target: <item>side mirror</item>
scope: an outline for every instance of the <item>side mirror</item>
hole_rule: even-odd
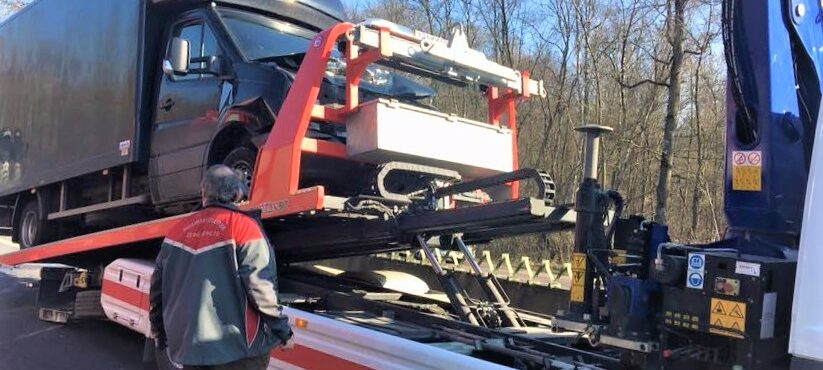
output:
[[[190,45],[188,41],[178,37],[174,37],[171,42],[171,46],[168,57],[163,63],[163,71],[167,74],[184,75],[189,72],[188,67],[190,60]]]

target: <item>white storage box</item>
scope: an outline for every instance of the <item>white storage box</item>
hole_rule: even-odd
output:
[[[512,134],[509,129],[495,126],[417,107],[392,100],[379,99],[361,105],[360,109],[350,117],[347,123],[347,154],[351,159],[376,164],[398,161],[427,165],[456,170],[466,178],[482,177],[513,170]]]

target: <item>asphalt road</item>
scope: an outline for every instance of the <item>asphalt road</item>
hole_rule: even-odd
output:
[[[144,366],[141,361],[143,346],[142,337],[123,327],[107,321],[84,321],[65,324],[54,324],[38,320],[35,305],[39,272],[39,265],[25,265],[17,268],[0,268],[0,370],[78,369],[99,370],[143,370]],[[16,250],[16,246],[10,243],[7,238],[0,238],[0,254],[6,253]]]

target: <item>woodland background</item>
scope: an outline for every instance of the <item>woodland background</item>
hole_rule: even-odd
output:
[[[723,184],[725,119],[725,71],[720,30],[720,1],[685,0],[390,0],[357,2],[350,7],[351,19],[383,18],[446,38],[453,27],[463,26],[471,46],[483,51],[497,62],[531,72],[533,78],[543,78],[548,92],[547,98],[532,98],[518,104],[517,129],[521,165],[547,170],[558,186],[559,203],[571,203],[581,176],[582,137],[573,128],[586,123],[611,126],[615,131],[602,139],[600,179],[603,186],[621,191],[627,203],[626,213],[636,213],[669,224],[673,240],[698,242],[720,238],[724,231]],[[498,248],[525,252],[530,255],[568,260],[572,236],[568,233],[506,242]],[[433,102],[440,110],[477,117],[486,115],[482,96],[434,83],[439,95]]]

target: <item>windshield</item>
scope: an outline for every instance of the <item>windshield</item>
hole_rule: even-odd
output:
[[[313,36],[314,32],[289,23],[255,14],[227,9],[219,9],[218,11],[231,37],[246,59],[254,61],[304,53],[308,48],[310,40]]]
[[[267,63],[275,63],[283,67],[296,71],[306,52],[315,33],[309,30],[290,23],[257,14],[219,7],[217,11],[234,43],[246,60]],[[359,87],[369,92],[379,95],[409,99],[420,99],[433,96],[434,92],[431,88],[375,65],[370,65],[365,69]],[[345,87],[346,62],[342,52],[333,49],[325,74],[326,81],[333,85]]]

